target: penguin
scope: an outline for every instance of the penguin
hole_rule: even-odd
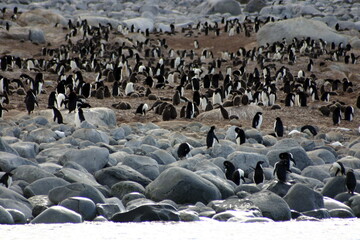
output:
[[[264,173],[262,168],[262,164],[265,162],[262,161],[258,161],[254,170],[253,181],[255,184],[259,184],[264,182]]]
[[[136,112],[136,114],[140,114],[145,115],[149,108],[147,104],[146,103],[142,103],[137,107]]]
[[[293,107],[295,104],[295,95],[293,93],[289,93],[286,95],[285,102],[285,106]]]
[[[351,106],[347,106],[345,109],[345,118],[343,118],[347,121],[353,121],[354,113],[354,108]]]
[[[296,165],[296,163],[294,159],[292,154],[287,152],[284,152],[279,154],[280,161],[284,161],[285,162],[287,166],[287,169],[290,173],[291,171],[291,167],[292,169],[293,165]]]
[[[240,145],[244,143],[245,143],[246,139],[246,136],[244,130],[238,127],[235,128],[236,136],[235,140],[238,145]]]
[[[54,115],[53,120],[55,123],[56,119],[58,124],[63,124],[63,118],[61,112],[54,106],[52,107],[53,111],[53,115]]]
[[[346,183],[346,187],[348,191],[349,194],[354,195],[354,193],[356,186],[357,182],[356,177],[354,173],[353,169],[349,169],[346,174],[345,183]]]
[[[132,82],[128,82],[126,85],[125,90],[125,94],[126,96],[130,96],[135,90],[134,89],[134,84]]]
[[[60,110],[65,109],[67,101],[66,98],[65,94],[61,93],[58,93],[56,97],[56,103],[55,107],[56,107]]]
[[[78,117],[78,119],[80,123],[84,121],[85,121],[84,113],[83,112],[82,108],[78,108],[78,114],[75,114],[75,117]]]
[[[236,185],[240,185],[242,179],[244,183],[245,182],[244,173],[245,172],[241,169],[236,169],[233,163],[229,161],[224,161],[225,170],[225,174],[227,179],[233,181]]]
[[[32,89],[28,90],[25,98],[26,109],[27,109],[29,116],[30,114],[34,109],[35,107],[35,103],[38,107],[38,103],[36,99],[36,96],[32,90],[30,90]]]
[[[208,133],[207,132],[207,136],[206,141],[208,150],[209,148],[214,146],[215,142],[215,139],[219,144],[219,141],[214,132],[215,128],[215,126],[211,126],[211,127]]]
[[[200,104],[201,110],[205,111],[206,107],[208,103],[208,99],[205,95],[201,95],[200,100]]]
[[[177,90],[175,90],[175,92],[173,96],[172,101],[173,105],[175,105],[175,106],[180,104],[181,100],[180,92]]]
[[[222,117],[226,120],[230,119],[229,118],[229,114],[227,110],[221,105],[220,106],[220,110]]]
[[[196,103],[196,106],[200,106],[200,102],[201,104],[200,99],[200,95],[199,90],[198,92],[197,90],[193,92],[193,101],[195,105]]]
[[[7,111],[8,113],[8,109],[4,108],[0,102],[0,119],[2,119],[4,114],[4,111]]]
[[[189,101],[187,104],[185,111],[185,118],[190,119],[194,118],[195,116],[195,107],[193,103]]]
[[[338,107],[333,111],[332,119],[333,121],[333,125],[339,125],[341,121],[341,109],[342,108]]]
[[[48,103],[48,108],[50,109],[54,107],[57,107],[58,106],[56,96],[56,92],[54,91],[49,94]]]
[[[73,91],[71,91],[68,97],[68,109],[70,114],[73,111],[75,111],[77,103],[78,98],[76,93]]]
[[[192,148],[192,147],[189,143],[185,142],[183,143],[181,143],[178,148],[177,152],[179,159],[187,158],[188,157],[190,152]]]
[[[330,168],[329,171],[332,174],[334,174],[334,176],[341,176],[345,175],[345,168],[342,162],[338,161],[337,161],[333,163]]]
[[[316,128],[310,125],[303,125],[305,126],[301,127],[301,132],[309,131],[313,136],[316,136],[317,135],[317,131]]]
[[[279,118],[281,117],[277,117],[274,123],[274,130],[276,137],[283,137],[284,129],[284,127],[281,119]]]
[[[4,174],[0,179],[0,184],[4,185],[7,188],[9,188],[11,185],[13,181],[12,180],[12,174],[8,172]]]
[[[218,104],[222,105],[222,102],[221,89],[217,88],[213,94],[212,97],[212,101],[213,105]]]
[[[287,172],[289,171],[291,172],[288,167],[287,163],[284,161],[280,160],[275,164],[274,169],[273,175],[277,174],[276,175],[276,176],[279,182],[286,183],[287,177]]]
[[[254,117],[252,121],[252,127],[258,129],[260,129],[263,119],[262,113],[261,112],[257,112]]]
[[[177,114],[176,109],[173,105],[169,104],[167,104],[162,113],[162,117],[163,121],[167,121],[176,119],[177,118]]]

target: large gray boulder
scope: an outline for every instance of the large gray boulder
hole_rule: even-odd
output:
[[[321,192],[323,196],[327,196],[328,197],[333,198],[340,193],[348,191],[347,190],[345,184],[345,177],[343,176],[336,176],[338,177],[333,177],[329,180],[328,180],[324,186],[324,187]]]
[[[224,13],[228,13],[232,15],[240,15],[241,13],[241,8],[240,3],[234,0],[207,0],[198,6],[197,9],[201,10],[201,13],[206,14]]]
[[[358,194],[355,195],[351,197],[350,197],[349,201],[349,205],[350,207],[353,211],[355,215],[355,216],[359,218],[360,216],[360,195]]]
[[[16,151],[21,157],[26,158],[34,159],[39,152],[39,146],[37,143],[33,142],[18,142],[11,144],[11,147],[16,150]]]
[[[59,205],[76,212],[80,214],[81,215],[83,220],[91,221],[92,220],[96,217],[96,206],[94,202],[88,198],[82,197],[70,197],[60,202]]]
[[[139,172],[150,179],[153,180],[160,174],[159,170],[159,166],[157,161],[150,157],[132,154],[132,155],[125,156],[121,161],[123,165],[127,165],[128,166]]]
[[[198,174],[205,179],[209,181],[217,187],[221,193],[222,197],[222,199],[225,199],[229,197],[234,195],[234,188],[229,182],[229,181],[223,178],[211,174],[203,173]]]
[[[113,196],[118,198],[121,199],[127,194],[133,192],[138,192],[144,194],[145,194],[145,189],[141,184],[131,181],[121,181],[121,182],[114,184],[111,188],[111,193]]]
[[[275,16],[273,17],[282,19],[286,17],[289,18],[293,18],[303,16],[308,16],[308,15],[313,17],[320,16],[324,16],[324,13],[321,12],[309,4],[297,4],[285,3],[287,4],[283,4],[275,5],[273,4],[265,7],[261,9],[260,14],[262,16]]]
[[[24,134],[23,140],[26,141],[31,142],[35,142],[39,144],[44,143],[48,143],[55,142],[58,137],[56,133],[50,129],[49,128],[41,127],[42,128],[37,128],[33,130],[28,133]]]
[[[72,137],[77,138],[95,143],[102,143],[109,144],[109,136],[107,136],[107,134],[99,130],[87,128],[79,128],[81,129],[77,129],[72,135]]]
[[[85,169],[91,173],[93,173],[101,169],[106,165],[109,160],[109,150],[105,148],[102,148],[94,146],[90,146],[90,147],[82,149],[76,150],[78,149],[71,149],[65,152],[65,153],[61,159],[60,158],[60,163],[64,165],[65,163],[69,161],[73,161],[84,167]]]
[[[24,196],[28,198],[29,198],[36,195],[48,195],[49,191],[56,187],[63,186],[70,184],[70,183],[60,178],[54,177],[48,177],[40,179],[39,179],[26,186],[24,190]]]
[[[24,12],[19,16],[18,23],[23,26],[46,25],[48,25],[52,27],[56,24],[60,24],[64,26],[67,24],[67,20],[62,16],[50,10],[42,9],[38,8],[40,9],[36,9]]]
[[[323,196],[319,193],[302,184],[298,183],[297,183],[290,188],[287,194],[283,198],[287,203],[292,210],[295,210],[299,212],[303,212],[321,208],[325,207],[324,206]]]
[[[92,186],[85,184],[75,183],[67,185],[58,187],[51,190],[50,191],[48,195],[50,201],[56,204],[57,204],[67,198],[72,197],[86,197],[90,199],[95,203],[103,203],[105,202],[105,198],[101,192],[99,190]]]
[[[329,27],[324,23],[319,21],[308,19],[300,17],[301,18],[296,18],[273,22],[268,23],[261,28],[260,29],[257,34],[257,39],[258,45],[264,46],[268,43],[271,44],[277,41],[282,41],[284,38],[289,43],[296,37],[297,39],[301,39],[309,37],[312,39],[317,40],[322,39],[330,43],[333,42],[336,44],[342,43],[347,44],[349,40],[347,36],[338,33],[333,29]],[[296,31],[293,30],[296,29]]]
[[[157,150],[148,154],[151,158],[155,159],[158,163],[159,164],[166,165],[171,163],[176,162],[175,156],[174,158],[169,152],[168,152],[164,150],[160,149],[158,150]]]
[[[250,0],[246,5],[244,9],[244,12],[254,13],[255,12],[260,12],[262,8],[266,7],[267,5],[266,1],[264,0]]]
[[[322,165],[317,165],[315,166],[309,166],[303,169],[301,173],[302,176],[308,177],[316,179],[320,181],[322,181],[326,178],[328,178],[330,177],[329,168],[328,166]]]
[[[253,194],[249,196],[249,200],[253,202],[261,211],[264,217],[267,217],[275,221],[286,221],[291,219],[291,212],[289,207],[285,200],[280,197],[274,193],[265,190],[265,191],[258,192]]]
[[[0,224],[14,224],[14,221],[12,216],[6,209],[1,206],[0,207]]]
[[[163,200],[168,199],[172,200],[177,203],[193,203],[200,202],[207,203],[213,200],[221,199],[221,194],[217,187],[207,180],[190,171],[189,170],[177,167],[173,167],[166,170],[161,173],[158,178],[157,178],[146,187],[146,196],[151,199],[155,201],[159,201]]]
[[[20,155],[19,154],[16,149],[5,141],[3,137],[0,137],[0,152],[4,152],[16,155]]]
[[[9,172],[18,167],[22,165],[28,165],[37,166],[37,164],[26,159],[17,155],[10,153],[4,152],[0,152],[0,169],[1,167],[2,171]]]
[[[322,159],[326,164],[330,164],[335,162],[337,160],[335,156],[329,150],[325,149],[318,149],[311,151],[307,152],[308,156],[312,159],[314,156],[315,158],[317,157]]]
[[[180,221],[179,213],[177,211],[172,205],[166,204],[146,204],[148,205],[143,205],[126,212],[120,213],[115,214],[111,219],[111,221],[118,222],[132,222],[155,221]]]
[[[12,177],[14,181],[17,180],[23,180],[29,183],[31,183],[39,179],[40,179],[48,177],[55,177],[54,175],[44,170],[37,166],[33,166],[23,165],[18,167],[12,171],[13,176]]]
[[[236,168],[240,168],[241,169],[245,172],[245,176],[246,175],[253,171],[253,168],[255,168],[258,161],[262,161],[264,162],[263,166],[265,167],[269,165],[269,162],[267,157],[263,155],[255,153],[248,153],[239,151],[235,151],[228,156],[227,161],[229,161],[233,163]]]
[[[29,40],[34,43],[41,44],[47,43],[46,42],[45,35],[43,31],[41,29],[37,28],[31,28],[29,31]]]
[[[150,32],[154,30],[154,20],[150,18],[144,17],[136,17],[138,18],[133,18],[124,20],[123,23],[125,25],[129,28],[133,25],[136,30],[140,30],[144,32],[145,32],[147,28]]]
[[[71,168],[61,168],[63,169],[59,169],[54,175],[65,180],[66,181],[70,183],[82,183],[94,186],[96,187],[101,186],[96,180],[94,176],[89,173],[85,173],[79,170]]]
[[[114,167],[108,167],[95,172],[95,177],[98,182],[103,185],[107,185],[110,188],[115,184],[121,181],[133,181],[138,183],[145,187],[147,185],[151,182],[151,180],[143,175],[132,168],[128,166],[124,165],[118,165]]]
[[[30,222],[34,224],[39,223],[81,223],[82,219],[81,215],[73,211],[62,206],[52,206],[41,213]]]

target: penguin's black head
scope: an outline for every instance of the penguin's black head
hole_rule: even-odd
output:
[[[225,167],[225,168],[230,170],[231,169],[235,169],[235,167],[233,163],[229,161],[224,161],[224,163],[223,163]]]
[[[211,130],[215,130],[216,127],[215,126],[211,126]]]

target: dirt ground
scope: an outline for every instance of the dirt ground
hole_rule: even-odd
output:
[[[349,93],[341,91],[337,91],[335,96],[331,96],[331,102],[340,101],[355,108],[355,117],[353,122],[341,121],[340,126],[334,126],[331,117],[323,116],[319,110],[320,106],[330,104],[322,101],[308,102],[308,107],[284,107],[285,94],[278,90],[277,103],[282,109],[273,110],[269,107],[263,107],[264,122],[262,128],[271,131],[276,117],[280,117],[287,129],[308,124],[318,126],[324,133],[336,127],[347,128],[352,130],[351,134],[356,136],[359,123],[358,109],[356,107],[356,101],[359,94],[360,75],[359,64],[345,64],[343,60],[336,62],[326,60],[327,56],[321,56],[315,60],[314,69],[312,73],[316,75],[317,79],[336,78],[348,77],[353,83],[353,92]],[[235,52],[241,47],[250,50],[257,47],[256,34],[252,33],[250,37],[246,37],[244,33],[229,37],[227,33],[221,32],[220,36],[215,36],[214,32],[210,32],[208,36],[196,29],[192,29],[192,35],[188,30],[184,32],[177,28],[177,33],[173,35],[162,33],[151,33],[149,39],[166,39],[167,49],[182,50],[194,50],[199,56],[204,48],[212,51],[215,58],[221,56],[222,51]],[[47,44],[34,44],[28,41],[20,41],[9,39],[0,39],[0,57],[4,55],[11,55],[36,59],[45,58],[49,60],[49,56],[43,57],[40,50],[44,47],[56,48],[65,43],[65,35],[70,31],[64,28],[41,26],[46,34]],[[135,115],[136,107],[141,103],[146,102],[151,107],[155,101],[143,96],[137,98],[125,96],[121,97],[112,97],[104,99],[90,98],[88,100],[92,107],[108,107],[113,109],[116,113],[118,123],[145,122],[149,121],[160,124],[162,117],[150,111],[144,116]],[[11,87],[10,105],[4,105],[9,111],[3,119],[11,119],[26,111],[24,101],[25,96],[17,93],[17,88]],[[52,73],[43,71],[45,81],[44,92],[38,96],[39,107],[35,107],[35,111],[47,108],[48,94],[55,89],[58,76]],[[282,65],[288,67],[295,77],[300,69],[306,69],[309,57],[297,55],[297,64],[291,66],[285,61],[281,62],[277,61],[269,62],[274,64],[278,70]],[[11,79],[18,79],[23,72],[34,77],[37,71],[15,68],[8,71],[0,71],[0,75]],[[130,33],[127,37],[113,31],[110,35],[108,45],[113,44],[120,39],[139,38],[140,33]],[[168,86],[164,89],[150,89],[156,95],[171,99],[174,93],[174,88]],[[126,100],[133,107],[129,110],[115,110],[112,105]],[[94,82],[96,76],[95,72],[82,71],[85,82]],[[229,120],[210,121],[202,120],[205,124],[223,126],[230,125]],[[140,95],[147,89],[142,85],[143,76],[138,76],[138,80],[135,85]],[[235,71],[239,66],[234,67],[232,61],[225,61],[222,65],[222,73],[226,71],[226,66],[232,66]],[[251,121],[240,119],[238,124],[244,127],[251,127]],[[250,62],[247,67],[247,71],[251,72],[257,66],[256,62]],[[186,90],[184,95],[192,100],[192,90]],[[193,44],[194,40],[198,40],[200,48],[194,49]],[[356,56],[360,55],[360,50],[351,50]],[[196,118],[192,120],[181,120],[185,122],[200,121]],[[180,110],[184,103],[176,107],[179,115]],[[112,83],[104,82],[111,89]],[[144,61],[154,61],[154,59],[144,59]],[[73,42],[81,38],[72,38]],[[306,75],[311,75],[306,70]],[[340,70],[334,71],[335,67]],[[201,89],[202,93],[206,90]]]

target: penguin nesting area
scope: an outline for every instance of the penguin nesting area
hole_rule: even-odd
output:
[[[350,45],[326,43],[308,38],[277,42],[263,46],[256,44],[257,32],[269,19],[262,21],[250,18],[242,22],[235,20],[216,23],[201,23],[182,28],[177,28],[170,32],[141,32],[117,26],[89,26],[86,21],[71,23],[66,26],[42,26],[49,42],[40,44],[4,38],[0,38],[2,63],[1,76],[7,79],[9,104],[2,104],[8,111],[3,114],[6,120],[26,111],[24,102],[25,96],[37,74],[41,73],[42,91],[36,96],[38,105],[33,112],[49,107],[48,99],[51,92],[65,91],[66,96],[71,91],[75,91],[79,99],[93,107],[110,107],[116,112],[117,123],[146,122],[162,122],[165,103],[172,104],[177,113],[173,118],[187,122],[200,121],[204,123],[218,126],[235,125],[247,128],[251,126],[251,121],[258,108],[241,115],[243,105],[260,106],[263,117],[262,129],[271,133],[276,116],[281,118],[286,130],[290,131],[296,127],[307,125],[314,125],[321,131],[326,132],[339,127],[349,129],[347,134],[358,135],[357,104],[359,80],[357,56],[360,50],[352,49]],[[346,106],[354,106],[354,121],[342,121],[335,125],[332,119],[332,112],[337,106],[341,107],[343,119]],[[206,110],[202,102],[206,97],[210,109],[216,109],[221,105],[229,111],[233,106],[239,106],[237,113],[226,120],[217,109],[202,117],[197,116]],[[137,107],[144,102],[149,106],[145,114],[135,114]],[[306,97],[306,106],[295,106],[299,95]],[[82,86],[87,82],[92,87],[86,97]],[[185,114],[190,102],[194,103],[191,117]],[[212,104],[217,90],[221,95],[219,104]],[[124,90],[129,82],[133,83],[134,90],[129,93]],[[182,89],[183,93],[179,102],[175,94]],[[292,107],[287,106],[286,97],[289,97]],[[271,100],[270,94],[275,96],[275,101]],[[62,91],[58,86],[62,82]]]

